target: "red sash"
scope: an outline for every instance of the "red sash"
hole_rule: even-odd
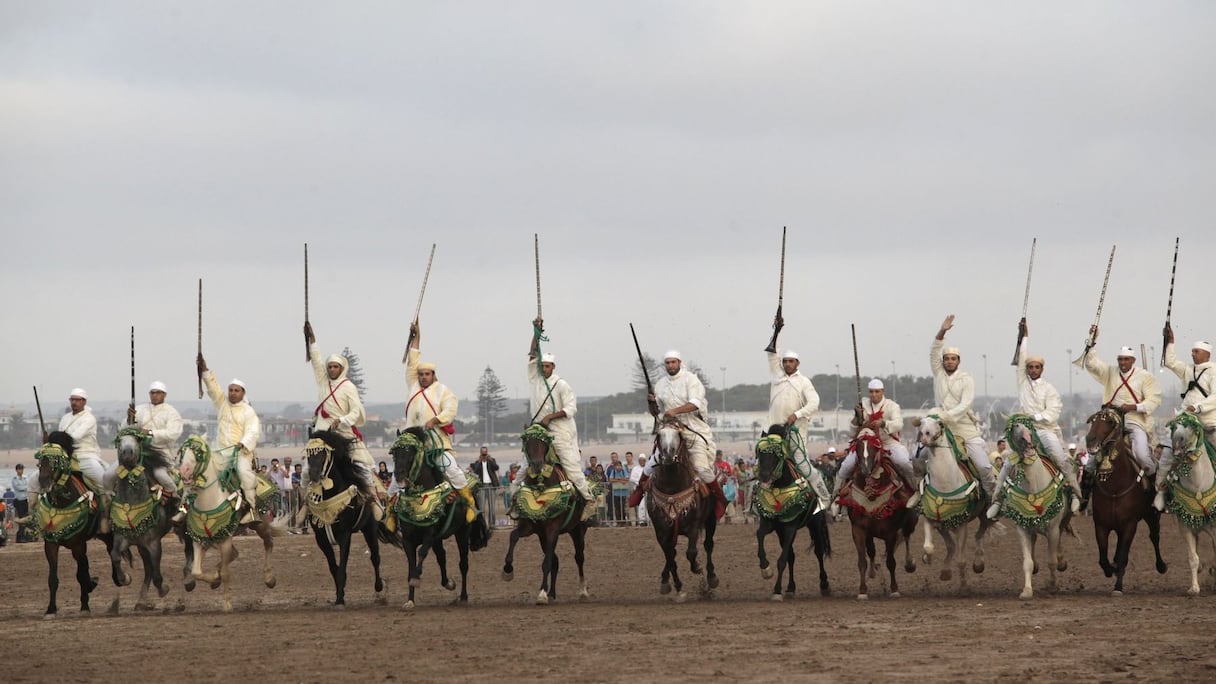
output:
[[[438,412],[425,394],[425,388],[422,388],[406,402],[406,414],[408,415],[409,406],[416,397],[421,395],[426,402],[436,418],[438,418]],[[454,425],[450,423],[445,425],[441,425],[440,429],[448,435],[454,435],[455,429]]]
[[[328,396],[318,405],[314,411],[314,417],[319,415],[324,418],[330,418],[330,416],[324,408],[324,403],[330,399],[335,397],[335,391],[350,379],[344,378],[337,386],[333,386]],[[362,441],[363,437],[358,428],[352,425],[351,428],[353,433],[358,440]]]
[[[1141,401],[1134,391],[1130,386],[1127,381],[1135,372],[1136,370],[1134,367],[1127,377],[1124,377],[1120,372],[1121,388],[1126,388],[1134,403],[1138,405]],[[1120,388],[1117,388],[1108,403],[1113,402],[1115,396]]]

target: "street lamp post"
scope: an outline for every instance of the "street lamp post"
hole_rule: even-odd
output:
[[[1072,352],[1071,348],[1066,348],[1067,360],[1069,371],[1069,392],[1070,398],[1073,393],[1072,376],[1073,378],[1073,366],[1071,362],[1072,356]]]
[[[723,418],[725,417],[726,409],[726,373],[727,367],[723,366],[720,369],[722,373],[722,408]]]
[[[893,401],[897,399],[896,394],[896,380],[897,376],[896,373],[895,360],[890,361],[892,369],[891,380],[892,390],[891,392]]]
[[[835,364],[836,376],[836,391],[835,414],[835,432],[839,433],[840,401],[840,368],[839,364]]]
[[[989,396],[988,391],[988,373],[987,356],[986,354],[982,354],[984,373],[984,395],[986,399]]]

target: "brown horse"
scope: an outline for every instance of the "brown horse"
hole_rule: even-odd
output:
[[[1108,405],[1086,419],[1090,426],[1086,436],[1086,448],[1095,462],[1095,479],[1091,496],[1095,534],[1099,552],[1099,563],[1107,578],[1115,576],[1116,582],[1111,595],[1118,596],[1123,594],[1123,579],[1131,547],[1140,521],[1145,520],[1156,556],[1156,571],[1164,574],[1168,568],[1160,553],[1160,514],[1151,504],[1153,492],[1151,487],[1146,488],[1145,483],[1151,483],[1151,476],[1143,475],[1133,458],[1130,443],[1124,433],[1124,415]],[[1111,531],[1116,533],[1116,547],[1113,566],[1108,558],[1108,538]]]
[[[686,594],[678,574],[676,558],[678,539],[682,535],[689,539],[686,554],[692,574],[702,575],[702,568],[697,558],[697,546],[701,533],[705,535],[703,543],[706,556],[705,575],[702,588],[707,593],[719,585],[712,558],[717,520],[712,495],[705,492],[692,467],[685,439],[701,439],[697,434],[686,434],[675,425],[665,423],[657,432],[653,471],[646,501],[647,511],[658,541],[664,553],[665,561],[661,577],[660,594],[669,594],[674,583],[677,602],[685,601]]]
[[[911,556],[910,541],[918,520],[916,512],[907,508],[906,503],[913,491],[909,485],[901,484],[877,435],[869,429],[863,429],[849,446],[856,455],[857,465],[851,481],[842,490],[836,502],[848,507],[853,539],[857,551],[860,582],[858,600],[868,600],[867,571],[872,579],[876,576],[874,539],[882,539],[886,544],[886,566],[890,575],[891,597],[898,598],[900,594],[895,574],[897,545],[902,541],[905,547],[905,572],[914,573],[917,566]]]

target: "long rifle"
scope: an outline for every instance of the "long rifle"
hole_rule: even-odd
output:
[[[538,234],[534,234],[534,254],[537,304],[537,318],[542,320],[541,288],[539,258],[539,247]]]
[[[198,301],[197,324],[197,352],[200,357],[202,353],[202,296],[202,279],[200,278],[198,282]],[[204,392],[202,375],[199,373],[198,382],[198,398],[202,400]]]
[[[135,408],[136,379],[135,378],[135,328],[131,325],[130,340],[130,388],[131,392],[130,397],[130,410],[133,412]],[[128,424],[134,424],[134,417],[132,415],[128,417]]]
[[[1073,362],[1080,367],[1088,354],[1092,349],[1096,343],[1095,336],[1092,331],[1097,328],[1099,324],[1107,289],[1110,274],[1117,245],[1112,245],[1112,249],[1109,256],[1103,283],[1093,325],[1091,327],[1091,331],[1086,341],[1085,346],[1080,357]]]
[[[653,394],[653,388],[649,373],[649,370],[646,366],[644,358],[632,323],[630,323],[630,328],[633,340],[645,381],[647,390],[647,396]]]
[[[304,243],[304,319],[306,324],[309,323],[309,285],[308,262],[308,244]],[[305,360],[307,362],[311,361],[311,352],[310,345],[307,339],[305,341],[306,351]]]
[[[39,419],[40,433],[40,439],[45,443],[46,429],[45,423],[36,385],[32,387],[33,389],[37,411]]]
[[[784,274],[784,269],[786,246],[786,227],[783,227],[781,253],[779,284],[779,295],[777,308],[773,326],[773,333],[769,343],[765,351],[771,353],[776,353],[777,338],[781,328],[780,322],[782,317]]]
[[[1140,355],[1142,362],[1142,366],[1143,370],[1148,371],[1149,369],[1149,363],[1147,359],[1146,348],[1146,344],[1140,343]]]
[[[1170,328],[1172,309],[1172,302],[1174,291],[1176,268],[1179,249],[1179,243],[1180,239],[1176,237],[1175,247],[1172,267],[1166,318],[1163,330],[1163,339],[1162,348],[1161,365],[1164,366],[1166,357],[1166,347],[1170,342],[1170,336],[1169,332]]]
[[[1027,316],[1029,295],[1031,286],[1031,279],[1037,242],[1037,238],[1032,238],[1032,246],[1030,257],[1027,277],[1025,287],[1022,314],[1014,355],[1010,365],[1017,366],[1019,354],[1024,337],[1023,332]]]
[[[408,362],[409,351],[415,338],[415,329],[419,320],[421,306],[427,285],[436,247],[436,243],[433,243],[424,276],[413,319],[413,323],[402,361],[404,363]]]
[[[857,396],[857,405],[861,405],[862,394],[861,381],[859,367],[859,360],[855,324],[850,324],[852,336],[852,342],[855,371]]]

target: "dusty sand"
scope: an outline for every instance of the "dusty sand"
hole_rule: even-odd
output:
[[[589,532],[587,571],[592,598],[580,603],[570,545],[563,540],[557,604],[534,606],[540,556],[533,538],[517,549],[515,581],[506,584],[499,578],[508,534],[498,530],[487,550],[472,555],[468,606],[453,607],[432,563],[426,569],[415,612],[404,612],[406,562],[402,551],[386,547],[383,569],[388,580],[388,605],[374,605],[369,561],[360,540],[353,545],[346,611],[334,611],[332,582],[312,536],[281,536],[273,559],[279,585],[271,591],[260,583],[260,549],[253,537],[238,539],[242,557],[234,567],[235,612],[222,614],[220,593],[204,586],[185,594],[178,580],[153,611],[133,612],[135,589],[124,589],[120,616],[101,616],[116,593],[100,542],[89,553],[101,585],[93,595],[93,616],[81,616],[71,560],[62,557],[59,619],[44,620],[46,567],[40,543],[0,548],[0,627],[9,638],[3,676],[13,682],[85,679],[127,681],[163,678],[280,681],[422,680],[513,681],[564,676],[581,681],[751,681],[761,679],[883,681],[910,676],[929,681],[1038,681],[1211,680],[1216,676],[1214,576],[1205,569],[1201,597],[1183,596],[1189,582],[1182,541],[1172,519],[1166,519],[1163,542],[1169,573],[1156,575],[1145,531],[1136,538],[1124,597],[1108,596],[1112,583],[1098,570],[1091,521],[1081,517],[1065,547],[1070,564],[1055,595],[1045,593],[1046,571],[1035,577],[1037,598],[1019,601],[1020,557],[1014,532],[989,539],[986,573],[939,581],[941,562],[899,575],[903,598],[890,599],[884,572],[870,582],[871,601],[857,602],[856,558],[845,522],[830,526],[835,553],[828,563],[831,596],[818,596],[817,567],[804,532],[798,542],[798,597],[780,603],[769,601],[772,580],[761,579],[755,555],[754,526],[730,524],[719,528],[715,558],[722,585],[709,598],[693,592],[683,605],[658,594],[661,554],[650,528],[594,529]],[[182,563],[181,545],[168,541],[165,574],[176,579]],[[1210,569],[1212,551],[1205,538],[1204,563]],[[914,536],[918,560],[923,527]],[[454,547],[448,554],[455,573]]]

